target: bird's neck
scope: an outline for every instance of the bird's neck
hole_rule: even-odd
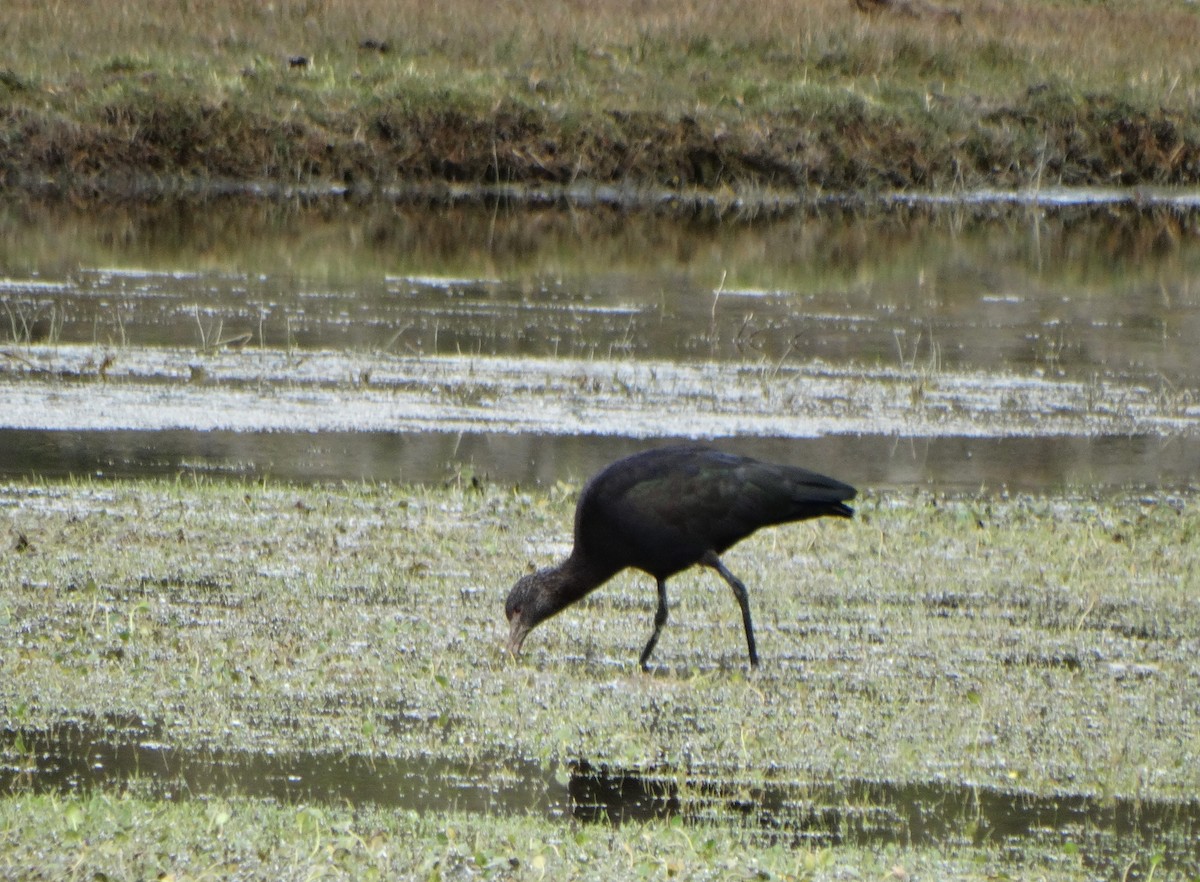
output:
[[[559,587],[557,593],[564,601],[563,606],[576,602],[607,581],[615,573],[606,567],[598,566],[585,555],[573,552],[567,559],[553,569],[554,579]]]

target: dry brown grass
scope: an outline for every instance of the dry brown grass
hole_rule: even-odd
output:
[[[547,76],[580,69],[584,59],[605,61],[612,82],[640,72],[651,78],[672,73],[657,66],[683,54],[730,55],[744,67],[791,68],[793,79],[827,73],[854,80],[936,78],[940,67],[957,74],[991,73],[987,80],[1004,73],[1062,80],[1083,90],[1146,89],[1165,101],[1191,105],[1200,89],[1200,12],[1185,3],[1162,0],[1117,3],[1022,0],[961,4],[962,26],[950,26],[942,18],[859,14],[847,0],[760,0],[749,7],[710,0],[608,0],[550,5],[472,0],[432,4],[419,0],[384,2],[201,0],[52,3],[10,0],[0,38],[9,68],[64,83],[71,75],[89,76],[122,59],[220,77],[224,66],[302,54],[329,66],[364,59],[358,44],[366,38],[386,42],[391,67],[440,67],[460,74]],[[847,69],[835,70],[832,55],[845,58]]]
[[[706,0],[604,0],[550,5],[476,0],[382,2],[200,0],[51,3],[10,0],[0,32],[0,116],[23,153],[13,164],[37,171],[57,155],[73,174],[99,174],[124,157],[153,171],[309,179],[521,181],[585,178],[671,186],[892,187],[1051,183],[1184,183],[1199,178],[1200,10],[1176,0],[966,2],[959,24],[946,16],[859,12],[849,0],[762,0],[750,6]],[[423,130],[417,144],[396,144],[396,126]],[[504,158],[491,132],[511,130],[511,156]],[[54,125],[99,125],[100,133],[57,130]]]

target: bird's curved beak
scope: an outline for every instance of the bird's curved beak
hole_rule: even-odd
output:
[[[519,656],[524,639],[531,629],[522,619],[520,615],[514,615],[510,622],[510,632],[508,644],[508,651],[514,657]]]

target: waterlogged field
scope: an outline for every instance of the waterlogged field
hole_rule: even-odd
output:
[[[576,483],[531,492],[507,486],[289,485],[183,478],[156,482],[24,481],[0,489],[4,544],[0,559],[0,698],[3,709],[0,873],[13,878],[190,877],[194,875],[563,878],[641,875],[726,878],[892,877],[1193,878],[1200,874],[1200,578],[1195,551],[1200,527],[1194,492],[942,497],[919,491],[867,492],[853,521],[794,525],[760,533],[725,557],[751,588],[763,667],[749,671],[736,606],[721,580],[696,570],[674,580],[674,610],[648,675],[636,666],[655,606],[650,579],[627,573],[534,632],[520,660],[506,656],[503,599],[515,576],[566,551]]]
[[[1200,269],[1194,213],[1185,209],[925,210],[798,216],[774,223],[706,223],[594,213],[431,210],[322,204],[161,205],[112,215],[8,205],[0,217],[0,798],[0,876],[15,878],[377,877],[386,878],[1200,878],[1200,602],[1196,586]],[[706,438],[738,452],[810,466],[860,487],[857,519],[771,529],[730,551],[726,562],[750,586],[763,668],[748,670],[739,612],[723,581],[698,570],[672,580],[673,611],[648,675],[636,667],[657,602],[649,578],[628,573],[533,632],[519,661],[506,657],[503,600],[516,576],[565,554],[580,482],[606,461],[677,437]]]
[[[1199,178],[1197,10],[1173,0],[1128,3],[760,2],[754,7],[651,0],[563,6],[450,3],[15,3],[0,26],[0,177],[11,196],[0,205],[0,878],[20,879],[363,878],[1200,879],[1200,580],[1196,571],[1200,414],[1200,253],[1194,184]],[[636,667],[656,602],[647,577],[627,574],[534,632],[520,660],[504,655],[503,598],[515,577],[564,553],[579,482],[613,457],[680,436],[813,467],[862,487],[857,519],[769,530],[729,553],[728,564],[750,585],[764,666],[748,670],[737,608],[721,580],[697,571],[673,580],[672,615],[648,675]],[[70,195],[74,205],[39,206],[29,193]],[[182,203],[126,201],[166,193],[189,194]]]

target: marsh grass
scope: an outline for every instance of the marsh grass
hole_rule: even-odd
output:
[[[1082,3],[979,4],[965,10],[964,27],[947,27],[934,20],[858,16],[834,0],[798,5],[777,0],[756,3],[752,13],[717,3],[612,0],[579,8],[532,9],[524,4],[461,0],[432,7],[416,2],[343,4],[310,2],[264,5],[245,2],[84,3],[55,7],[19,0],[11,5],[6,38],[15,50],[5,84],[19,94],[37,82],[108,75],[201,74],[212,88],[241,91],[247,62],[277,68],[275,61],[302,54],[312,61],[302,75],[337,93],[362,95],[358,83],[377,88],[398,75],[430,74],[469,84],[492,100],[515,84],[527,90],[601,98],[616,94],[635,98],[634,110],[692,106],[697,72],[715,101],[746,100],[745,89],[727,88],[741,77],[769,96],[773,88],[789,89],[828,79],[872,85],[866,94],[953,80],[978,93],[1015,75],[1061,84],[1073,91],[1144,92],[1167,105],[1187,107],[1196,99],[1196,61],[1189,52],[1198,26],[1195,10],[1155,0],[1113,7]],[[387,52],[363,51],[366,38],[387,43]],[[624,88],[627,79],[651,91]]]
[[[751,10],[700,1],[633,3],[623,0],[552,9],[464,0],[444,4],[384,3],[95,2],[50,6],[19,0],[9,6],[0,42],[6,67],[0,82],[11,173],[99,182],[114,176],[334,182],[359,186],[437,180],[479,184],[588,181],[709,190],[809,186],[833,189],[1106,183],[1192,182],[1199,172],[1196,114],[1200,17],[1188,6],[1159,0],[1117,5],[1088,3],[979,3],[964,9],[963,22],[858,13],[842,0],[798,4],[765,0]]]
[[[0,566],[0,700],[7,726],[39,732],[76,719],[140,719],[156,727],[166,745],[199,750],[438,758],[467,767],[503,756],[561,769],[578,762],[669,776],[684,795],[697,777],[728,782],[946,782],[1038,794],[1186,801],[1200,788],[1197,691],[1197,514],[1192,497],[1087,496],[943,498],[925,494],[867,494],[853,523],[805,524],[763,532],[727,554],[727,563],[750,585],[764,667],[747,673],[737,611],[720,580],[697,570],[672,580],[672,616],[649,676],[635,662],[652,616],[652,583],[628,573],[538,629],[519,662],[505,657],[502,599],[513,577],[564,552],[575,487],[531,493],[461,481],[444,488],[215,482],[183,476],[173,482],[31,482],[3,488]],[[55,834],[77,827],[98,841],[112,811],[132,814],[124,844],[86,853],[81,862],[161,860],[164,852],[142,849],[143,823],[180,833],[182,856],[232,849],[234,864],[262,861],[325,861],[342,846],[315,847],[332,833],[299,829],[301,808],[232,799],[226,826],[204,816],[214,802],[172,804],[103,792],[93,797],[8,796],[0,802],[3,872],[20,875]],[[379,815],[371,807],[313,807],[365,839],[413,824],[424,854],[445,825],[471,830],[481,854],[528,855],[529,841],[555,841],[554,866],[591,875],[556,821],[516,818]],[[609,852],[636,862],[681,861],[697,873],[731,850],[765,861],[769,843],[725,828],[691,834],[730,846],[689,855],[666,821],[590,836],[629,844]],[[948,844],[904,853],[899,861],[994,861],[989,845],[960,851]],[[239,824],[292,825],[282,843],[309,842],[305,854],[276,852]],[[853,849],[834,849],[830,867],[866,866],[872,859]],[[392,848],[387,859],[417,868],[415,853]],[[383,859],[347,843],[348,862]],[[806,854],[787,849],[778,860],[804,862]],[[32,811],[47,824],[16,823]],[[1049,860],[1038,845],[1025,859]],[[519,830],[516,846],[498,831]]]
[[[209,483],[184,478],[174,484],[47,484],[6,489],[7,536],[25,536],[25,550],[3,555],[6,705],[29,707],[32,724],[73,714],[133,711],[154,719],[164,712],[170,737],[184,743],[225,739],[230,718],[250,716],[246,744],[295,748],[296,728],[271,722],[316,713],[321,722],[298,736],[353,751],[481,753],[499,748],[550,760],[618,758],[632,765],[691,755],[702,766],[832,775],[853,767],[864,777],[918,779],[949,774],[992,783],[1127,794],[1182,795],[1199,784],[1187,770],[1197,745],[1177,743],[1171,732],[1192,731],[1194,708],[1167,699],[1197,675],[1186,647],[1197,629],[1194,511],[1181,501],[1085,498],[941,500],[924,495],[868,497],[853,524],[805,525],[762,533],[731,554],[729,563],[753,589],[765,669],[746,680],[734,607],[721,583],[700,570],[678,577],[657,676],[643,677],[634,665],[654,599],[646,578],[630,573],[541,628],[517,665],[503,656],[502,600],[512,577],[561,553],[570,519],[570,494],[546,496],[485,489],[468,479],[444,490],[358,486],[303,488]],[[449,748],[423,728],[363,736],[361,719],[343,729],[311,703],[329,695],[347,707],[406,708],[465,723]],[[733,707],[758,734],[731,752],[724,729]],[[799,701],[804,719],[779,719],[770,710],[778,700]],[[666,700],[690,709],[652,723],[647,708]],[[909,730],[912,714],[939,720],[925,738]],[[1106,738],[1082,737],[1081,718]],[[1113,739],[1131,741],[1125,752],[1110,750]]]
[[[4,336],[4,341],[23,346],[29,346],[35,342],[43,342],[52,347],[60,342],[67,319],[66,311],[60,303],[40,298],[36,300],[12,296],[6,296],[3,300],[4,317],[0,317],[0,322],[7,318],[8,334]]]
[[[907,875],[974,880],[992,879],[1025,870],[1047,880],[1089,879],[1082,862],[1064,852],[1005,857],[999,850],[952,847],[934,852],[892,846],[870,849],[789,848],[757,842],[731,830],[689,830],[678,823],[658,822],[611,828],[559,823],[532,816],[492,816],[447,812],[399,812],[371,807],[288,805],[239,798],[172,802],[149,801],[132,794],[100,794],[76,796],[16,796],[0,800],[0,878],[22,879],[161,878],[190,879],[224,877],[255,878],[447,879],[456,876],[522,880],[643,878],[722,879],[834,879],[851,872],[873,878]]]

